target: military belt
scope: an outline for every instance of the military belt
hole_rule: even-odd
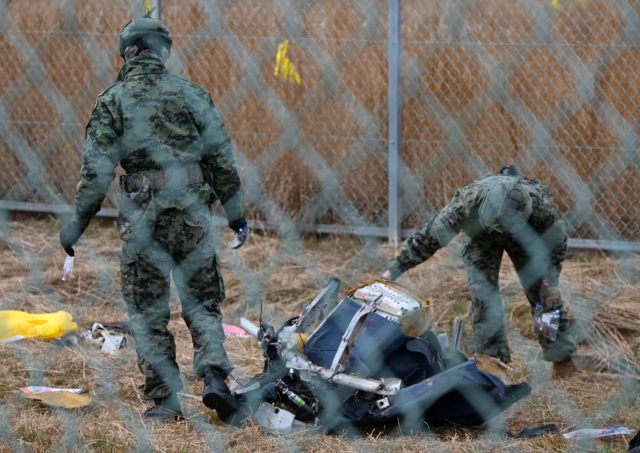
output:
[[[172,188],[190,185],[204,182],[203,174],[199,164],[193,164],[182,167],[174,168],[165,170],[151,171],[144,172],[145,176],[150,180],[153,190],[155,191],[167,188]]]

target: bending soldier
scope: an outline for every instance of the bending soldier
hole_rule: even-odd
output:
[[[195,351],[193,366],[196,375],[205,379],[203,402],[224,418],[238,408],[224,380],[232,369],[223,346],[224,338],[219,304],[224,298],[224,287],[212,237],[211,205],[217,197],[221,202],[231,229],[236,233],[235,249],[244,243],[248,230],[241,206],[239,178],[229,136],[207,91],[177,76],[169,75],[164,62],[170,54],[172,39],[170,32],[161,22],[146,16],[126,24],[120,37],[120,54],[125,62],[118,75],[117,82],[99,96],[86,129],[86,138],[72,221],[61,230],[60,237],[63,248],[73,257],[73,247],[97,212],[115,176],[115,168],[119,163],[127,174],[120,177],[121,197],[117,226],[124,243],[121,258],[122,293],[127,305],[140,368],[145,376],[145,394],[154,399],[156,405],[143,414],[144,418],[167,420],[179,417],[181,410],[176,394],[183,386],[176,361],[176,349],[173,334],[166,328],[169,321],[170,274],[172,274],[182,305],[182,315],[191,333]]]
[[[571,358],[576,354],[576,345],[570,333],[567,314],[558,290],[558,281],[562,263],[567,253],[567,237],[563,224],[559,219],[549,190],[536,179],[530,180],[518,176],[514,166],[505,166],[498,176],[488,175],[459,190],[449,204],[406,241],[397,257],[389,261],[383,277],[391,280],[428,259],[439,249],[445,246],[460,232],[464,235],[461,255],[468,273],[468,281],[472,291],[471,321],[477,352],[498,358],[506,364],[511,358],[504,325],[503,310],[498,288],[499,269],[504,251],[510,256],[533,312],[536,302],[541,302],[547,311],[554,308],[560,311],[561,317],[556,340],[552,341],[541,335],[538,336],[544,359],[553,363],[554,374],[562,378],[571,376],[585,379],[586,375],[577,368]]]

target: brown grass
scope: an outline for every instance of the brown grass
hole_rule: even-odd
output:
[[[559,435],[520,440],[504,440],[486,435],[486,428],[439,427],[430,435],[409,436],[391,428],[363,430],[362,437],[296,435],[292,436],[270,435],[254,422],[241,429],[227,427],[199,402],[190,400],[183,405],[188,421],[157,426],[141,426],[122,421],[132,412],[143,411],[150,405],[134,401],[143,378],[137,368],[134,349],[129,347],[114,358],[103,356],[95,346],[83,343],[73,348],[57,348],[52,341],[28,340],[0,347],[0,411],[8,417],[11,433],[8,438],[38,453],[58,449],[76,451],[84,444],[99,452],[124,452],[144,445],[161,452],[209,451],[250,452],[292,451],[317,452],[375,452],[586,451],[624,451],[627,440],[620,437],[581,445],[577,451]],[[95,321],[127,320],[119,294],[118,239],[111,221],[95,222],[79,245],[73,280],[66,283],[59,281],[64,254],[57,244],[58,223],[43,216],[36,220],[27,217],[12,223],[4,242],[0,242],[0,307],[42,313],[63,309],[72,312],[82,331]],[[223,248],[220,252],[228,298],[222,306],[226,322],[236,322],[241,315],[257,320],[259,308],[248,304],[243,282],[248,273],[263,284],[264,320],[276,325],[299,312],[316,294],[315,275],[338,275],[347,286],[379,275],[385,260],[395,252],[386,245],[368,250],[359,240],[347,237],[308,237],[302,242],[303,248],[295,253],[285,252],[278,238],[255,234],[236,257]],[[514,271],[507,258],[501,269],[501,287],[507,310],[514,353],[512,381],[528,379],[534,383],[534,395],[506,411],[498,421],[516,436],[522,429],[555,422],[563,433],[580,427],[580,417],[588,417],[595,428],[619,424],[634,429],[638,427],[640,400],[628,382],[594,376],[592,383],[550,381],[542,386],[536,373],[548,373],[548,365],[529,359],[527,349],[539,350],[534,337],[530,333],[530,315]],[[433,259],[403,276],[400,281],[433,302],[433,320],[441,330],[449,329],[454,318],[468,312],[470,297],[465,272],[453,246],[438,253]],[[586,298],[594,297],[615,276],[620,264],[614,257],[582,253],[566,261],[562,284]],[[88,410],[65,413],[51,410],[34,401],[23,400],[13,391],[27,384],[82,388],[95,403]],[[628,284],[610,301],[612,317],[599,320],[612,334],[632,345],[636,323],[616,310],[638,311],[639,286]],[[255,340],[231,338],[224,343],[239,380],[262,370],[262,356]],[[188,393],[198,395],[203,388],[190,369],[193,351],[187,327],[179,316],[174,316],[169,324],[178,344],[178,360]],[[44,282],[34,289],[25,272],[25,257],[14,251],[21,244],[35,253],[32,262],[41,264],[45,276]],[[599,354],[587,343],[580,346],[580,354]],[[474,352],[469,330],[465,335],[466,352]],[[181,311],[175,293],[171,299],[173,313]],[[566,406],[576,407],[577,413],[566,414]],[[77,429],[77,443],[73,443],[72,429]],[[104,291],[95,290],[99,281]],[[9,446],[0,443],[0,452]]]

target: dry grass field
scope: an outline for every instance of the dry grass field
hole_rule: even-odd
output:
[[[617,436],[580,444],[564,441],[560,435],[548,435],[523,440],[503,439],[486,433],[488,428],[434,427],[430,434],[411,436],[393,429],[367,429],[360,437],[304,435],[285,436],[269,434],[255,423],[240,429],[223,426],[214,413],[195,400],[183,400],[187,421],[162,425],[144,425],[128,418],[131,413],[145,410],[149,404],[134,401],[143,376],[137,369],[134,348],[128,347],[115,357],[104,356],[96,346],[82,342],[72,347],[56,347],[53,340],[26,340],[0,346],[0,451],[77,451],[120,452],[136,450],[171,452],[225,451],[232,452],[366,452],[595,451],[625,452],[629,437]],[[61,225],[51,216],[12,219],[0,237],[0,308],[39,313],[64,309],[72,313],[82,332],[98,321],[123,321],[127,319],[119,291],[119,239],[112,221],[94,222],[78,245],[73,279],[61,282],[63,255],[56,236]],[[254,234],[237,256],[219,248],[228,295],[223,307],[226,323],[236,322],[241,315],[257,320],[259,308],[248,301],[245,283],[255,282],[264,302],[264,320],[276,325],[296,313],[317,294],[317,282],[332,274],[349,284],[379,275],[386,259],[395,253],[386,243],[371,243],[348,237],[306,237],[296,248],[268,235]],[[531,316],[511,264],[506,260],[501,271],[501,288],[514,356],[514,380],[530,380],[533,394],[507,410],[495,425],[518,435],[523,428],[555,423],[562,433],[588,425],[597,428],[618,424],[637,430],[640,420],[640,404],[637,381],[617,379],[590,364],[591,383],[549,381],[549,366],[534,357],[538,346],[531,332]],[[564,267],[562,290],[571,308],[575,300],[600,300],[613,296],[600,330],[617,339],[617,347],[632,361],[639,353],[637,315],[640,298],[640,285],[621,280],[619,259],[597,252],[572,254]],[[465,272],[453,247],[440,252],[428,263],[406,274],[400,280],[434,302],[433,320],[442,331],[450,329],[452,320],[468,311],[470,299]],[[15,391],[24,385],[45,385],[66,388],[81,388],[95,403],[84,410],[53,410],[37,402],[21,398]],[[187,392],[198,396],[203,384],[194,377],[191,364],[193,349],[176,295],[172,294],[172,319],[170,327],[176,337],[179,362]],[[239,380],[262,369],[262,357],[256,341],[230,337],[225,344]],[[586,341],[579,346],[581,356],[602,358],[605,353]],[[630,266],[637,271],[640,262],[636,257]],[[225,232],[221,239],[231,240]]]

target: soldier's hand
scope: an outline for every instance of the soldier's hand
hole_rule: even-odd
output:
[[[232,230],[236,236],[231,245],[231,249],[234,253],[246,242],[249,232],[249,227],[245,219],[241,218],[236,220],[229,225]]]
[[[540,302],[544,305],[546,309],[553,309],[557,308],[560,300],[560,296],[559,289],[557,285],[552,285],[548,280],[544,280],[541,286],[540,291]]]
[[[389,281],[393,281],[393,277],[391,272],[390,270],[386,270],[381,277],[383,279]]]
[[[74,250],[72,246],[76,243],[83,233],[84,229],[80,228],[75,222],[70,222],[64,226],[60,232],[60,242],[62,247],[69,256],[74,257]]]

